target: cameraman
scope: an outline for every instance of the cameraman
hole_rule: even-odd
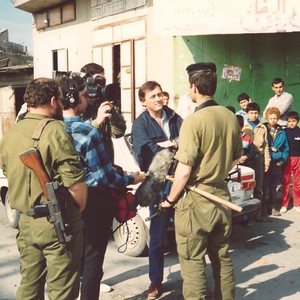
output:
[[[108,292],[112,289],[108,286],[100,283],[103,276],[103,263],[108,242],[111,231],[110,231],[113,215],[113,202],[107,187],[117,190],[124,190],[128,184],[136,184],[144,180],[144,175],[136,172],[130,175],[120,175],[114,168],[109,159],[102,143],[99,131],[86,121],[82,120],[80,116],[84,113],[87,107],[88,96],[85,85],[86,82],[76,73],[72,73],[70,77],[60,77],[57,79],[61,88],[63,96],[62,102],[64,106],[63,114],[65,123],[74,140],[74,142],[78,155],[86,173],[86,182],[88,189],[88,194],[86,207],[83,212],[84,228],[84,251],[82,277],[81,292],[81,300],[99,300],[99,290]]]
[[[81,68],[81,72],[86,73],[87,82],[89,78],[93,78],[92,82],[94,82],[94,87],[97,91],[95,96],[89,98],[89,104],[87,110],[83,118],[92,120],[91,124],[95,127],[99,129],[104,146],[111,162],[114,163],[114,151],[112,138],[119,138],[123,136],[126,130],[126,124],[122,115],[120,114],[116,105],[120,99],[116,99],[120,97],[120,88],[117,84],[105,86],[105,72],[103,67],[95,63],[89,63]]]

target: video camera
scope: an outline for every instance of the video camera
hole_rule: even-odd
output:
[[[91,102],[96,103],[98,107],[104,100],[105,102],[106,79],[105,78],[100,76],[96,76],[95,78],[93,77],[86,77],[86,83],[88,96]]]
[[[101,103],[105,101],[106,97],[106,81],[105,77],[100,76],[92,77],[88,77],[86,74],[82,73],[77,73],[84,79],[86,83],[87,93],[89,98],[90,104],[94,106],[99,107]],[[52,77],[54,78],[59,77],[71,77],[72,73],[73,72],[61,71],[53,71]]]

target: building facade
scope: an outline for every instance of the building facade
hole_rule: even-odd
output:
[[[33,57],[27,54],[29,53],[26,46],[9,41],[9,36],[8,29],[0,29],[0,142],[4,135],[15,122],[16,115],[24,101],[23,98],[27,84],[33,79]]]
[[[121,110],[129,125],[141,110],[141,106],[137,96],[138,88],[147,80],[158,80],[166,90],[173,91],[173,70],[169,68],[174,64],[170,51],[173,46],[173,37],[155,37],[151,28],[152,24],[153,5],[146,0],[133,0],[113,1],[103,0],[51,1],[35,0],[33,1],[15,1],[15,7],[29,12],[33,14],[35,22],[33,33],[34,77],[45,76],[51,77],[54,71],[79,71],[81,67],[87,63],[93,62],[103,65],[108,83],[117,83],[120,79],[121,91]],[[68,18],[64,18],[67,14]]]
[[[263,108],[272,95],[271,84],[273,78],[282,77],[286,84],[286,90],[294,95],[295,110],[300,109],[297,99],[300,89],[300,6],[296,0],[246,0],[242,1],[234,0],[226,1],[220,0],[80,0],[15,0],[15,7],[32,13],[35,21],[33,32],[34,76],[52,76],[54,71],[79,71],[85,63],[94,62],[104,66],[108,84],[120,81],[121,89],[121,109],[129,125],[142,110],[137,96],[137,92],[142,83],[148,80],[156,80],[162,84],[163,89],[169,92],[172,99],[170,106],[176,107],[177,101],[180,97],[188,92],[188,83],[185,69],[189,64],[200,61],[213,61],[218,67],[218,87],[215,97],[220,104],[238,106],[236,99],[240,93],[245,92]]]

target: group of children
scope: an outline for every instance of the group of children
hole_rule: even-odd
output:
[[[288,211],[291,178],[293,177],[293,205],[295,210],[300,213],[300,129],[298,126],[299,114],[293,110],[287,113],[287,126],[285,129],[277,123],[280,117],[280,110],[276,107],[269,107],[266,111],[266,118],[267,122],[262,123],[260,115],[260,108],[257,103],[253,103],[247,94],[241,94],[238,98],[242,110],[236,113],[241,129],[241,136],[243,143],[244,153],[239,162],[254,169],[256,180],[256,186],[254,189],[254,197],[261,200],[262,205],[256,216],[257,221],[262,221],[266,215],[271,214],[275,216],[279,216]],[[282,190],[281,203],[278,203],[277,197],[277,193],[279,186]]]

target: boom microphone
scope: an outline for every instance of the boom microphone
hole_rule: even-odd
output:
[[[164,186],[165,181],[172,164],[175,153],[168,149],[164,149],[156,153],[149,167],[146,180],[137,188],[135,195],[135,199],[136,203],[142,207],[146,207],[152,204],[157,198],[159,194],[162,190]]]

